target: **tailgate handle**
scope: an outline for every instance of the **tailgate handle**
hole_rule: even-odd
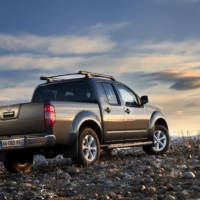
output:
[[[15,116],[15,112],[13,111],[11,112],[3,112],[3,118],[5,119],[9,118],[13,118]]]

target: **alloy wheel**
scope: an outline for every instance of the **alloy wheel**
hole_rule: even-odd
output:
[[[154,139],[154,143],[153,150],[157,152],[159,152],[163,150],[166,146],[167,142],[167,138],[165,132],[161,130],[157,130],[154,132],[153,139]]]
[[[95,139],[92,135],[86,135],[83,140],[82,146],[82,150],[84,158],[88,161],[90,162],[94,161],[97,155],[97,145]]]

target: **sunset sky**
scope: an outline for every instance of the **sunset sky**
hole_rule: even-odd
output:
[[[34,89],[40,82],[39,76],[73,72],[84,70],[114,75],[119,80],[130,86],[140,95],[148,95],[151,103],[163,109],[167,116],[172,134],[189,131],[194,133],[200,130],[200,5],[200,0],[41,0],[0,0],[0,103],[4,104],[10,102],[29,101]]]

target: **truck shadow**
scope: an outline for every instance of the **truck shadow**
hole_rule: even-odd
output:
[[[47,159],[42,156],[38,155],[40,156],[35,156],[33,166],[29,174],[29,175],[34,174],[40,174],[53,173],[59,170],[60,169],[64,171],[68,171],[69,168],[83,168],[82,166],[78,166],[73,164],[72,160],[69,158],[63,158],[63,156],[59,155],[55,158],[51,159]],[[123,150],[115,150],[112,152],[101,152],[99,163],[96,164],[104,164],[108,165],[108,166],[114,162],[126,161],[132,159],[143,157],[146,155],[141,151],[137,151],[129,150],[131,151]],[[11,177],[17,174],[15,174],[7,172],[2,163],[1,162],[0,167],[0,174],[1,178],[5,177]],[[19,177],[23,173],[18,173]]]
[[[34,166],[33,164],[32,172],[39,173],[44,173],[56,171],[59,169],[68,171],[68,168],[83,168],[82,166],[78,166],[73,164],[72,160],[69,158],[64,158],[60,155],[53,159],[38,158],[36,157],[34,161]],[[123,161],[138,158],[146,156],[144,155],[146,154],[141,151],[137,151],[135,152],[133,151],[129,152],[123,151],[120,151],[116,152],[103,152],[101,153],[99,162],[100,164],[105,163],[108,165],[114,162]]]

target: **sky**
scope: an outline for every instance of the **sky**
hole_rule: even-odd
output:
[[[199,20],[200,16],[200,0],[42,0],[20,0],[16,1],[8,0],[0,0],[0,104],[30,101],[34,88],[42,82],[38,79],[42,75],[50,75],[75,72],[83,70],[113,75],[120,81],[128,85],[141,96],[148,95],[150,103],[161,108],[167,117],[172,134],[193,133],[199,132],[200,128],[200,28]]]

